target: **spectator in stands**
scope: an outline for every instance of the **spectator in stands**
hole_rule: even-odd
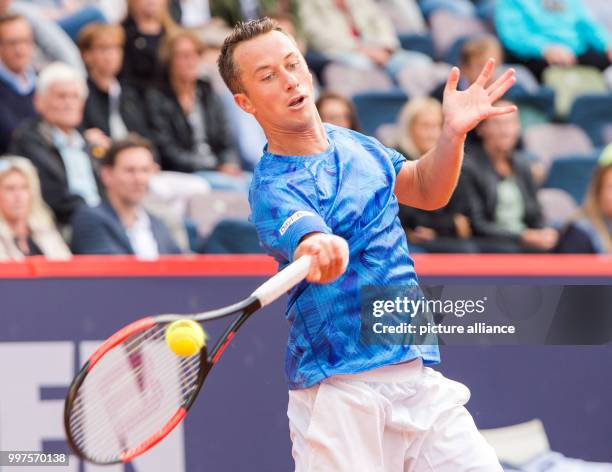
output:
[[[247,191],[249,183],[248,175],[242,172],[220,98],[214,92],[209,82],[198,78],[198,72],[203,45],[195,34],[186,30],[178,30],[166,38],[162,48],[162,58],[167,71],[164,83],[160,90],[150,89],[147,96],[147,101],[154,139],[161,157],[162,169],[191,173],[196,172],[207,180],[214,189]]]
[[[113,143],[103,158],[101,166],[101,177],[108,197],[95,207],[81,207],[76,213],[73,219],[72,249],[75,254],[132,254],[143,259],[155,259],[161,254],[177,254],[181,252],[166,226],[158,219],[144,209],[143,202],[148,190],[150,178],[157,170],[152,147],[148,141],[135,135],[131,135],[126,138]]]
[[[28,119],[14,132],[10,148],[13,154],[25,156],[30,159],[37,169],[41,182],[43,198],[54,212],[57,220],[60,224],[68,223],[71,216],[78,206],[85,204],[96,206],[100,200],[100,196],[94,161],[91,150],[85,138],[77,129],[82,120],[83,110],[87,93],[87,86],[85,80],[78,71],[65,64],[53,63],[45,68],[38,77],[34,99],[34,104],[39,117]]]
[[[463,179],[461,178],[448,204],[439,210],[427,211],[400,205],[399,218],[405,230],[410,243],[427,252],[463,252],[472,253],[478,250],[474,243],[470,241],[471,231],[469,216],[469,201],[465,194]],[[436,99],[424,97],[414,99],[407,103],[401,111],[397,129],[396,148],[410,160],[417,160],[435,146],[442,131],[443,117],[441,104]]]
[[[0,17],[0,154],[6,152],[13,130],[25,119],[35,115],[33,100],[36,76],[32,63],[33,50],[34,46],[32,30],[25,17],[13,14]]]
[[[612,143],[603,152],[598,165],[594,173],[584,206],[577,215],[562,232],[556,252],[565,253],[593,253],[608,254],[612,253]]]
[[[67,0],[19,0],[33,8],[37,10],[47,18],[57,23],[70,37],[75,42],[80,30],[90,22],[106,22],[107,20],[99,6],[91,2]]]
[[[502,46],[496,37],[487,34],[477,36],[466,41],[462,47],[459,61],[459,65],[461,72],[461,76],[458,85],[458,90],[464,90],[475,81],[483,67],[489,58],[495,58],[497,68],[504,62],[504,58]],[[430,95],[441,102],[443,97],[445,81],[436,87]],[[499,74],[494,74],[493,80]]]
[[[536,190],[529,163],[526,159],[516,148],[520,135],[520,121],[517,112],[504,116],[493,117],[483,122],[476,130],[482,141],[482,146],[476,146],[466,157],[464,164],[464,172],[466,192],[470,199],[470,211],[473,233],[478,239],[478,244],[482,252],[548,252],[557,244],[558,233],[555,229],[543,227],[543,219],[541,209],[536,197]],[[497,105],[507,105],[511,102],[502,101]]]
[[[150,134],[145,110],[141,102],[140,93],[133,85],[117,79],[123,58],[123,47],[125,40],[124,30],[118,25],[95,23],[85,27],[80,35],[78,44],[88,71],[88,82],[89,94],[87,98],[82,125],[90,142],[94,142],[106,150],[110,145],[110,141],[125,138],[130,131],[149,138]]]
[[[128,15],[122,23],[125,33],[125,46],[122,70],[120,74],[121,78],[133,84],[141,90],[149,86],[157,86],[162,76],[162,65],[159,59],[159,51],[161,43],[165,35],[173,31],[177,26],[170,14],[167,0],[128,0]]]
[[[54,224],[50,211],[41,198],[40,183],[35,169],[28,159],[20,157],[7,157],[0,159],[0,260],[21,260],[27,256],[43,255],[51,259],[65,259],[70,257],[70,252]]]
[[[228,25],[232,27],[239,22],[261,18],[262,16],[275,15],[290,16],[299,31],[300,28],[298,6],[298,0],[209,0],[210,9],[213,16],[224,20]]]
[[[319,96],[316,102],[316,106],[323,122],[328,123],[357,131],[360,131],[360,129],[355,108],[350,99],[338,94],[330,92],[326,92]]]
[[[409,64],[422,63],[430,63],[431,59],[422,53],[402,50],[393,25],[380,8],[373,0],[301,0],[299,4],[300,8],[300,15],[305,35],[310,47],[334,61],[344,63],[356,68],[365,69],[379,67],[387,71],[390,75],[395,76]]]
[[[0,0],[0,16],[11,14],[16,14],[25,17],[32,28],[35,43],[41,55],[38,56],[39,61],[34,65],[41,68],[48,63],[54,61],[60,61],[66,63],[79,70],[84,70],[82,62],[76,46],[70,38],[55,22],[47,18],[36,8],[29,1],[22,1]],[[43,63],[39,63],[41,59]]]
[[[526,65],[540,79],[543,71],[548,65],[571,66],[577,64],[591,65],[602,70],[608,67],[612,60],[612,44],[606,32],[591,16],[581,0],[509,0],[496,2],[495,21],[497,32],[504,46],[512,56],[511,62],[520,62]]]

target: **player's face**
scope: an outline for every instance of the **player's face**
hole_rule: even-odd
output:
[[[104,183],[109,193],[119,199],[125,204],[131,206],[135,206],[140,205],[148,191],[151,176],[157,171],[157,167],[151,154],[146,148],[128,148],[118,154],[114,166],[111,168],[104,167],[102,176]]]
[[[247,112],[253,114],[266,132],[276,129],[281,131],[298,131],[311,129],[317,114],[313,99],[313,86],[312,77],[302,55],[293,41],[282,32],[273,31],[238,45],[234,52],[234,61],[238,66],[243,92],[234,95],[237,104]]]
[[[612,166],[610,166],[605,172],[602,179],[601,188],[599,197],[601,210],[603,215],[607,218],[612,218]]]
[[[31,194],[28,181],[24,175],[18,171],[10,171],[0,182],[0,212],[7,221],[12,222],[23,221],[27,219],[31,209]]]

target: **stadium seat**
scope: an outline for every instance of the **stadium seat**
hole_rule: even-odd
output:
[[[571,195],[564,190],[556,188],[543,188],[537,191],[537,199],[542,208],[543,215],[546,226],[560,227],[567,222],[570,217],[574,214],[578,207],[577,203]]]
[[[557,159],[553,161],[547,178],[542,188],[556,188],[564,190],[570,194],[577,203],[582,203],[586,194],[591,177],[596,166],[598,157],[595,154],[590,156],[570,156]]]
[[[423,64],[425,63],[406,68],[399,72],[397,79],[399,86],[405,91],[408,96],[413,97],[428,96],[440,83],[444,83],[447,79],[452,66],[445,63],[437,63]]]
[[[605,94],[594,94],[581,96],[576,99],[569,114],[568,121],[579,126],[587,132],[594,146],[605,146],[604,131],[610,124],[612,120],[612,92]]]
[[[212,191],[208,194],[200,195],[195,195],[189,200],[187,210],[187,217],[196,225],[198,234],[204,238],[208,237],[216,226],[221,220],[228,219],[247,221],[250,211],[249,203],[245,195],[237,192],[221,191]]]
[[[556,112],[559,117],[565,118],[569,113],[573,103],[577,97],[586,94],[601,93],[606,92],[607,89],[604,78],[601,72],[595,68],[586,66],[564,67],[555,66],[546,68],[543,74],[543,83],[555,90],[555,106]]]
[[[408,99],[408,97],[400,88],[385,92],[369,92],[357,94],[353,98],[359,120],[362,126],[363,132],[371,136],[374,136],[379,126],[386,123],[392,123],[396,122],[399,112]]]
[[[433,42],[437,57],[442,58],[446,56],[452,46],[461,38],[467,36],[473,36],[486,33],[487,31],[485,24],[475,17],[457,15],[443,9],[435,11],[431,16],[430,21]]]
[[[433,42],[431,35],[427,34],[401,34],[398,36],[402,48],[407,50],[416,51],[420,52],[429,56],[433,58],[435,54]]]
[[[529,127],[523,134],[523,140],[526,150],[536,156],[546,169],[549,169],[552,162],[556,157],[564,155],[585,155],[589,156],[593,151],[593,147],[590,139],[586,133],[580,128],[571,124],[558,124],[544,123]]]
[[[350,98],[357,93],[373,90],[383,91],[393,89],[392,79],[383,71],[375,69],[364,71],[364,70],[337,63],[330,63],[323,71],[322,75],[328,91],[334,92]]]

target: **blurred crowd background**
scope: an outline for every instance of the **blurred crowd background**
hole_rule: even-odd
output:
[[[612,2],[606,0],[123,0],[0,0],[0,260],[19,260],[35,254],[61,260],[73,254],[131,254],[153,260],[161,254],[261,252],[249,215],[247,196],[252,173],[266,140],[253,117],[239,110],[217,72],[216,61],[224,39],[235,23],[269,15],[295,38],[315,77],[318,109],[324,121],[371,135],[415,161],[434,146],[441,132],[443,87],[452,64],[461,67],[460,89],[470,86],[489,57],[496,58],[496,75],[513,66],[519,80],[504,100],[518,105],[519,113],[488,119],[468,136],[464,163],[458,187],[447,207],[431,212],[401,206],[399,216],[413,252],[474,253],[611,253],[612,245]]]

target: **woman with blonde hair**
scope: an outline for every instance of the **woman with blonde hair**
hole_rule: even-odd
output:
[[[400,205],[399,217],[413,249],[417,248],[427,252],[457,253],[472,253],[478,250],[471,240],[471,226],[469,218],[469,201],[463,190],[462,178],[460,179],[456,189],[448,204],[439,210],[428,211]],[[437,99],[426,97],[419,97],[408,102],[401,111],[398,124],[395,147],[410,160],[417,160],[434,147],[441,133],[443,121],[442,108],[441,104]]]
[[[434,147],[441,133],[443,120],[442,109],[441,103],[436,99],[428,97],[420,97],[411,100],[405,105],[400,113],[397,131],[395,147],[410,160],[416,160],[429,150]]]
[[[169,5],[169,0],[128,0],[128,14],[125,20],[121,24],[125,32],[125,39],[123,63],[120,78],[140,88],[157,85],[162,76],[162,65],[159,58],[159,49],[164,38],[167,34],[171,33],[178,27],[170,14]]]
[[[583,207],[562,232],[556,252],[565,253],[588,253],[611,254],[612,250],[612,143],[603,152],[598,165],[593,175],[587,196]]]
[[[0,260],[22,260],[27,256],[42,255],[52,259],[66,259],[70,257],[70,251],[56,228],[49,209],[42,199],[39,180],[34,166],[26,158],[9,156],[0,159]]]

